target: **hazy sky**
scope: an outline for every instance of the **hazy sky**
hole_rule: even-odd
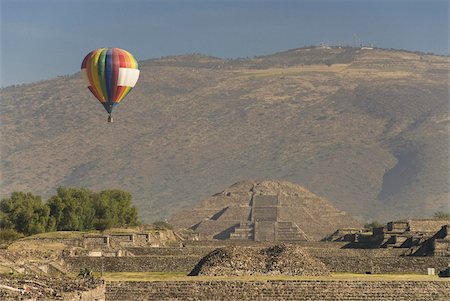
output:
[[[352,46],[354,34],[364,43],[372,43],[377,47],[417,50],[449,55],[449,0],[321,0],[299,1],[275,0],[268,1],[260,0],[222,1],[216,0],[119,0],[1,0],[1,85],[5,86],[52,78],[58,75],[70,74],[78,71],[83,57],[90,51],[99,47],[118,47],[131,51],[138,60],[175,54],[200,53],[222,57],[242,57],[266,54],[323,42],[348,44]]]

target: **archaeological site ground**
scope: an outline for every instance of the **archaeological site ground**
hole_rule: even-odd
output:
[[[450,278],[442,277],[448,270],[450,251],[450,219],[407,219],[390,222],[383,226],[370,229],[365,228],[348,214],[335,208],[328,200],[321,198],[299,185],[283,181],[245,181],[240,182],[173,215],[171,221],[176,228],[171,229],[168,224],[144,225],[137,227],[86,232],[72,232],[64,231],[45,233],[21,239],[0,250],[0,297],[4,300],[226,300],[396,300],[404,301],[448,300],[450,296]]]

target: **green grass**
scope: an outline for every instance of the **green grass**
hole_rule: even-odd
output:
[[[118,272],[116,273],[103,273],[102,279],[109,282],[120,281],[207,281],[216,280],[225,281],[229,280],[248,281],[259,281],[282,280],[314,280],[331,281],[335,280],[344,281],[352,281],[356,280],[369,281],[435,281],[437,280],[448,281],[448,280],[434,276],[415,274],[370,274],[336,273],[332,273],[331,276],[288,276],[280,275],[236,276],[189,276],[184,272],[174,272],[170,273],[156,272]],[[94,273],[95,276],[100,277],[100,273]]]

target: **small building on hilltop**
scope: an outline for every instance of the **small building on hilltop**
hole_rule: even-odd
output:
[[[362,228],[361,224],[351,216],[335,207],[328,201],[317,196],[301,186],[293,183],[282,181],[271,181],[253,182],[245,181],[234,184],[220,193],[202,201],[192,209],[179,212],[171,218],[170,223],[178,227],[192,230],[198,233],[202,239],[228,239],[242,241],[283,241],[287,242],[302,241],[318,241],[339,228]]]

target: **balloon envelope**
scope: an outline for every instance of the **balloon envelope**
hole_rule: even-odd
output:
[[[119,104],[135,85],[139,77],[139,73],[138,64],[135,58],[128,51],[117,48],[99,48],[89,53],[84,59],[81,66],[81,74],[85,81],[89,89],[92,93],[103,105],[107,112],[111,114],[113,108]]]

